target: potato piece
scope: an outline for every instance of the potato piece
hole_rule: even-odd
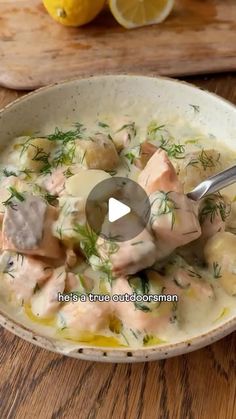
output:
[[[35,171],[40,171],[44,166],[47,162],[50,153],[54,147],[54,143],[45,138],[36,138],[25,141],[21,148],[20,157],[19,161],[21,169],[27,169]]]
[[[80,140],[76,141],[76,149],[77,151],[76,156],[78,161],[86,165],[90,169],[112,170],[116,168],[119,163],[119,157],[115,147],[112,141],[108,137],[104,135],[99,133],[92,138],[87,140]]]
[[[87,200],[88,195],[97,184],[102,181],[111,178],[109,174],[101,170],[81,170],[76,174],[67,179],[65,184],[66,192],[70,195],[75,197],[79,197]]]
[[[236,245],[236,237],[234,234],[227,232],[219,232],[210,239],[208,241],[204,249],[204,252],[207,263],[211,266],[213,273],[214,277],[219,280],[224,290],[230,295],[236,295],[236,255],[235,251]]]
[[[202,149],[202,150],[190,153],[186,155],[185,159],[179,160],[176,169],[180,180],[184,185],[184,191],[185,193],[190,191],[202,181],[213,175],[217,173],[221,170],[223,170],[222,157],[220,153],[216,150],[212,149],[206,150]]]

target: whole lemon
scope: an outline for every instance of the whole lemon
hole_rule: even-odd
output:
[[[93,20],[99,13],[103,8],[106,0],[43,0],[43,3],[50,15],[57,21],[67,26],[80,26],[85,24]]]

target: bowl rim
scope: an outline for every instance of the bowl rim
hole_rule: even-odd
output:
[[[232,318],[205,332],[179,342],[160,345],[155,345],[141,348],[94,346],[82,343],[71,342],[67,340],[43,336],[41,333],[35,332],[31,329],[13,320],[0,309],[0,325],[17,336],[39,347],[64,355],[80,359],[91,360],[102,362],[140,362],[166,358],[190,352],[204,347],[228,335],[236,330],[236,315]],[[191,83],[173,78],[169,77],[158,76],[153,73],[146,75],[131,73],[120,73],[116,74],[112,73],[104,74],[76,77],[54,83],[41,87],[14,100],[0,109],[0,119],[5,112],[42,93],[61,87],[78,82],[108,78],[138,78],[171,82],[173,84],[187,87],[211,97],[215,100],[230,107],[231,111],[236,111],[236,106],[228,100],[206,89],[198,87]],[[59,347],[62,342],[67,343],[72,346],[72,350],[64,350]]]

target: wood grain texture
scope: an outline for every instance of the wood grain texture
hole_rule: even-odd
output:
[[[108,11],[104,11],[93,23],[82,28],[66,28],[53,21],[47,13],[39,0],[0,0],[0,84],[14,89],[32,89],[49,83],[87,74],[110,72],[153,72],[164,75],[184,75],[231,70],[236,70],[236,0],[176,0],[174,10],[165,22],[159,25],[128,31],[119,26]]]
[[[0,328],[0,418],[9,419],[125,419],[236,419],[236,333],[208,347],[190,354],[158,362],[144,363],[132,365],[99,364],[71,359],[36,348]],[[187,79],[201,87],[212,91],[236,103],[236,74]],[[0,88],[0,108],[23,93]]]

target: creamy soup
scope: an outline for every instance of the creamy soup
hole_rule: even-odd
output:
[[[22,323],[43,334],[72,342],[83,342],[94,345],[138,347],[176,342],[184,338],[189,338],[210,327],[214,327],[232,314],[236,304],[236,237],[235,186],[208,197],[197,203],[187,198],[186,193],[203,180],[234,164],[236,155],[213,136],[202,133],[200,129],[179,118],[168,121],[151,120],[137,121],[127,115],[122,116],[106,115],[99,121],[80,121],[69,127],[57,128],[46,136],[38,133],[13,139],[1,154],[0,167],[0,189],[1,193],[0,212],[1,223],[0,290],[2,304],[11,307]],[[149,222],[137,237],[122,242],[96,235],[87,222],[85,209],[87,196],[98,182],[117,176],[128,177],[139,184],[147,193],[151,206]]]

